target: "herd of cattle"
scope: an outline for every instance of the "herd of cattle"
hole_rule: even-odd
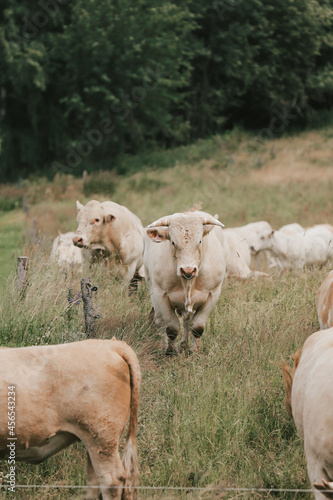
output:
[[[182,318],[183,332],[180,348],[187,348],[189,333],[192,338],[191,351],[198,350],[206,321],[219,298],[223,282],[228,277],[268,276],[257,269],[256,260],[263,254],[268,269],[301,268],[306,265],[322,264],[333,258],[333,228],[328,223],[305,228],[296,223],[274,230],[268,222],[262,221],[227,229],[218,218],[200,210],[199,204],[185,212],[162,217],[144,228],[139,218],[125,207],[110,201],[101,203],[93,199],[84,206],[77,201],[78,228],[75,233],[60,234],[53,243],[51,259],[63,265],[101,260],[119,273],[125,283],[133,287],[139,279],[145,279],[151,296],[153,318],[156,324],[167,336],[167,355],[176,354],[176,341]],[[135,499],[138,476],[136,437],[140,379],[140,369],[136,355],[126,343],[113,340],[88,340],[69,344],[10,349],[0,348],[1,407],[6,407],[8,388],[13,386],[17,392],[16,459],[34,463],[40,463],[75,441],[82,440],[88,451],[88,499]],[[305,342],[302,354],[297,353],[293,370],[283,363],[283,373],[287,395],[286,404],[304,441],[310,479],[316,489],[316,499],[325,498],[333,489],[333,311],[333,270],[324,281],[318,293],[317,308],[321,331],[314,334]],[[0,458],[9,459],[7,417],[0,416]],[[118,445],[129,416],[129,426],[123,461],[119,458]],[[95,359],[99,368],[96,372]]]

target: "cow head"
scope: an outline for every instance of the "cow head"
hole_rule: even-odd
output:
[[[273,248],[274,236],[275,231],[270,229],[270,231],[264,231],[260,234],[258,234],[256,239],[254,243],[251,246],[251,250],[256,253],[257,253],[262,250],[270,250]]]
[[[222,223],[208,214],[204,215],[192,213],[176,213],[176,214],[162,218],[149,225],[146,229],[147,234],[153,242],[158,243],[168,241],[170,246],[177,271],[177,275],[187,280],[189,280],[197,276],[201,260],[202,239],[216,226],[225,227]]]
[[[86,206],[83,205],[77,200],[77,217],[78,227],[73,238],[74,245],[87,248],[103,248],[103,237],[106,225],[110,224],[115,220],[115,216],[105,212],[104,208],[101,203],[95,200],[93,200],[88,202]]]

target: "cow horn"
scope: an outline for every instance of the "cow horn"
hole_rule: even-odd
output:
[[[162,226],[168,227],[170,224],[171,216],[165,216],[148,225],[147,228],[161,227]]]
[[[215,218],[211,217],[205,217],[204,216],[200,217],[200,218],[203,225],[209,224],[216,225],[222,227],[224,227],[224,224],[219,221]]]

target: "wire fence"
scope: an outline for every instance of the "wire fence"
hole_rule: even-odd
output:
[[[133,486],[129,489],[135,489],[138,491],[167,491],[206,492],[219,493],[226,492],[259,493],[293,493],[297,494],[310,493],[315,493],[318,489],[304,489],[282,488],[245,487],[226,487],[222,486],[216,487],[184,487],[162,486]],[[76,485],[15,485],[14,488],[31,489],[37,488],[52,489],[100,489],[100,486]],[[119,486],[113,486],[112,489],[124,489],[129,487]],[[9,488],[10,485],[0,484],[0,492],[2,488]],[[325,489],[325,495],[332,493],[333,495],[333,490],[329,490]]]

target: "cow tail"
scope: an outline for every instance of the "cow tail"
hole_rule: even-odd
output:
[[[136,492],[129,494],[127,488],[138,485],[139,475],[136,438],[137,434],[139,400],[139,396],[141,376],[139,362],[135,352],[125,342],[114,340],[114,344],[113,349],[125,360],[129,367],[130,373],[131,394],[129,423],[125,447],[122,460],[126,473],[125,488],[123,494],[122,499],[131,498],[136,498]]]
[[[292,409],[291,400],[292,386],[295,373],[299,363],[302,349],[299,349],[294,356],[294,365],[291,369],[284,359],[282,359],[281,364],[282,373],[286,394],[285,403],[288,414],[292,417]]]

